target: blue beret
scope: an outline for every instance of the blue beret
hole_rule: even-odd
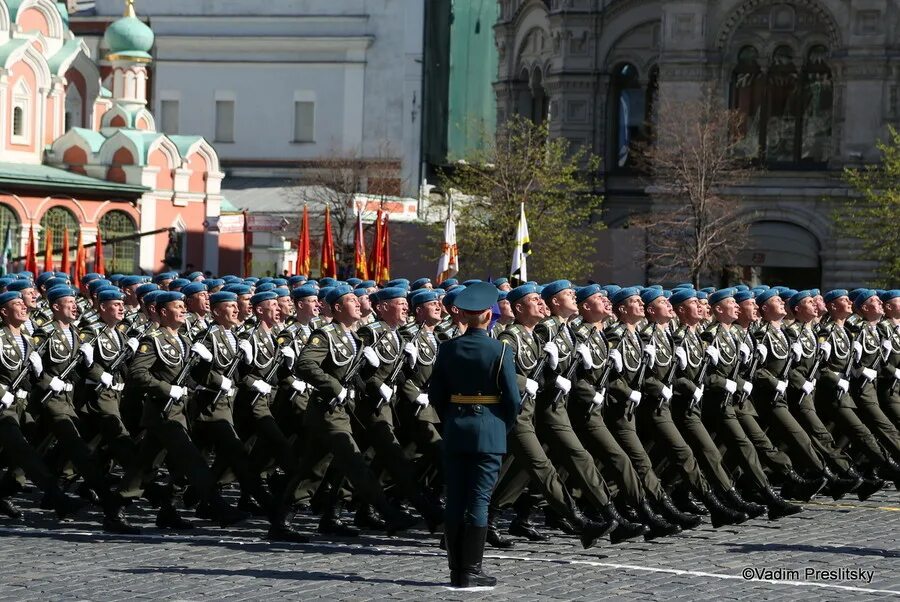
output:
[[[208,291],[207,285],[203,282],[191,282],[181,288],[181,292],[187,297],[200,292]]]
[[[276,278],[271,281],[276,285],[276,287],[282,288],[287,286],[288,282],[286,279],[282,278]]]
[[[752,290],[760,289],[758,290],[767,290],[771,288],[770,286],[763,284],[761,284],[753,288]]]
[[[546,303],[556,294],[565,290],[574,288],[571,282],[563,279],[554,281],[545,285],[541,293],[542,297]]]
[[[359,287],[359,285],[363,282],[362,279],[356,277],[346,278],[346,284],[354,288]]]
[[[468,279],[470,280],[463,281],[462,284],[464,286],[470,286],[476,283],[483,282],[479,279]]]
[[[748,285],[743,284],[739,284],[732,287],[735,291],[736,292],[741,292],[748,291],[749,289]]]
[[[613,284],[609,284],[601,287],[607,294],[608,297],[611,297],[622,288],[617,285]]]
[[[792,297],[798,293],[798,291],[793,289],[786,289],[779,292],[779,296],[781,297],[783,301],[787,302]]]
[[[708,299],[709,303],[713,305],[718,303],[724,300],[729,298],[733,298],[736,291],[732,288],[725,288],[717,291],[713,293],[709,294]]]
[[[38,285],[42,285],[52,278],[56,277],[55,272],[43,272],[37,277],[36,281]],[[87,278],[87,274],[84,278],[86,280]],[[99,277],[99,275],[96,276]]]
[[[298,285],[298,284],[306,281],[308,279],[304,276],[300,275],[295,275],[288,278],[288,282],[292,287]]]
[[[168,287],[170,291],[174,291],[179,290],[184,287],[191,283],[190,281],[184,278],[175,278],[169,283]]]
[[[137,284],[143,283],[143,277],[138,275],[128,275],[124,276],[120,279],[119,286],[124,287],[128,287]]]
[[[4,277],[0,278],[0,288],[4,288],[11,284],[17,280],[16,278],[7,277]]]
[[[780,297],[776,288],[771,288],[760,292],[757,294],[756,299],[757,304],[760,306],[764,305],[767,301],[776,296]]]
[[[378,291],[377,302],[381,302],[397,298],[405,298],[407,291],[406,287],[396,286],[390,286]]]
[[[809,289],[812,296],[818,296],[821,294],[820,289],[816,288],[812,288],[814,289]]]
[[[47,291],[47,297],[48,301],[53,302],[61,298],[69,296],[75,297],[77,294],[76,290],[66,285],[59,285],[51,288]]]
[[[226,285],[231,284],[239,284],[243,282],[242,278],[232,275],[227,275],[223,277],[223,279]]]
[[[439,288],[446,290],[450,288],[459,284],[459,280],[454,278],[450,278],[445,280],[439,284]]]
[[[455,306],[464,311],[479,312],[489,309],[497,302],[498,292],[497,288],[492,283],[479,281],[467,287],[460,293],[456,297],[454,301]]]
[[[650,285],[647,287],[644,288],[653,289],[660,290],[660,291],[664,290],[664,287],[663,286],[658,284],[653,284],[655,285]]]
[[[428,289],[424,289],[415,292],[410,298],[410,306],[414,308],[419,305],[429,302],[434,301],[438,299],[438,295],[434,290]]]
[[[161,306],[170,303],[170,302],[181,301],[185,298],[184,294],[178,291],[162,291],[156,298],[156,305]]]
[[[637,287],[628,287],[626,288],[622,288],[614,293],[612,297],[612,301],[615,306],[619,305],[624,302],[629,298],[633,296],[640,296],[641,289]]]
[[[26,270],[18,273],[18,277],[21,278],[25,278],[33,280],[35,275],[31,272]]]
[[[690,299],[697,298],[697,292],[693,288],[683,287],[674,290],[672,296],[669,300],[673,306],[678,305]]]
[[[705,287],[700,289],[700,292],[702,292],[708,295],[716,291],[716,287]]]
[[[81,284],[87,284],[92,281],[103,277],[97,273],[89,273],[81,278]]]
[[[101,278],[102,279],[96,279],[89,283],[88,288],[89,292],[92,294],[97,290],[104,287],[109,286],[112,284],[109,280]],[[51,279],[50,284],[55,284],[58,279]]]
[[[693,283],[688,282],[684,282],[678,284],[673,287],[673,289],[690,288],[694,288]]]
[[[756,295],[757,295],[767,290],[769,290],[769,287],[765,286],[759,286],[752,288],[751,291],[752,292]]]
[[[119,301],[123,300],[125,296],[122,291],[114,287],[109,287],[100,290],[97,295],[99,302],[114,301]]]
[[[357,288],[353,289],[353,293],[358,297],[361,297],[369,295],[368,289],[359,287],[361,288]]]
[[[338,283],[337,279],[332,277],[325,277],[320,279],[318,284],[322,287],[329,287],[336,286]]]
[[[56,286],[64,285],[69,286],[69,281],[65,278],[60,278],[55,276],[48,279],[44,281],[44,287],[49,290],[49,288]],[[91,287],[93,287],[95,282],[101,282],[100,280],[96,280],[91,282],[89,286],[89,290],[95,290]],[[107,280],[101,280],[104,285],[112,284]]]
[[[244,284],[235,283],[233,284],[229,284],[222,288],[225,291],[234,293],[239,296],[251,294],[251,288]]]
[[[224,279],[214,278],[204,280],[204,283],[210,291],[215,288],[224,286],[225,282]]]
[[[850,295],[846,289],[834,289],[825,293],[824,298],[825,302],[829,303],[841,297]]]
[[[710,295],[706,292],[702,290],[696,292],[698,300],[708,300],[708,296]]]
[[[415,291],[423,287],[431,282],[430,278],[421,278],[414,281],[410,286],[411,290]]]
[[[540,295],[543,291],[545,287],[542,285],[535,285],[537,293]]]
[[[172,280],[176,278],[177,274],[173,272],[162,272],[155,275],[152,279],[153,282],[158,284],[165,280]]]
[[[601,294],[606,295],[605,291],[597,284],[590,285],[579,288],[576,292],[576,302],[580,304],[596,294]]]
[[[110,282],[117,285],[120,280],[125,277],[125,274],[116,273],[106,277]],[[57,277],[68,277],[68,274],[61,272],[57,272]]]
[[[410,280],[403,278],[396,278],[386,283],[385,288],[402,287],[409,288]]]
[[[507,300],[508,291],[504,291],[498,290],[498,302]]]
[[[159,290],[158,284],[153,283],[144,283],[135,290],[136,295],[140,301],[143,297],[143,296],[152,291]]]
[[[893,289],[889,290],[886,290],[879,294],[879,298],[880,298],[882,302],[886,302],[898,297],[900,297],[900,289]]]
[[[793,309],[804,299],[809,298],[813,296],[810,290],[802,290],[791,296],[788,302],[789,306]]]
[[[291,292],[288,288],[284,287],[276,287],[273,292],[275,292],[278,297],[290,297],[291,293]]]
[[[199,271],[195,271],[186,275],[185,278],[191,281],[195,280],[197,278],[202,277],[205,275],[201,272]]]
[[[857,309],[861,307],[870,297],[876,296],[876,292],[871,289],[865,289],[858,293],[854,300],[854,305]]]
[[[0,307],[4,306],[9,302],[15,299],[22,299],[21,293],[17,291],[11,291],[9,292],[0,293]]]
[[[7,290],[12,291],[21,291],[30,288],[35,288],[35,284],[30,280],[21,280],[17,279],[7,285]]]
[[[274,290],[277,286],[272,282],[261,282],[256,284],[255,291],[258,292],[266,292]]]
[[[855,301],[856,297],[863,292],[867,290],[867,289],[863,287],[861,288],[856,288],[849,291],[848,296],[851,300],[851,301]]]
[[[251,304],[255,306],[263,302],[270,300],[277,299],[278,295],[272,290],[267,291],[258,292],[253,295],[250,299]]]
[[[359,287],[364,288],[372,288],[376,286],[377,285],[375,281],[373,280],[363,280],[359,285]]]
[[[653,287],[649,287],[644,289],[640,294],[641,299],[645,305],[649,304],[659,297],[663,297],[664,295],[662,290]]]
[[[507,301],[514,305],[516,303],[527,295],[537,293],[538,291],[536,286],[532,284],[524,284],[510,290],[507,295]]]
[[[256,283],[257,285],[261,285],[273,282],[274,278],[268,276],[266,277],[258,278],[256,279]]]
[[[260,281],[260,278],[254,276],[250,276],[243,279],[242,282],[245,283],[251,284],[255,284]]]
[[[348,285],[339,285],[341,286],[330,287],[324,301],[330,306],[334,305],[337,302],[343,297],[348,294],[353,294],[353,289]]]
[[[457,285],[442,298],[442,304],[448,309],[454,305],[456,297],[464,291],[467,287],[463,285]]]
[[[673,292],[671,290],[665,289],[662,292],[664,297],[667,299],[668,299],[672,296]]]
[[[500,277],[502,278],[497,278],[493,280],[493,284],[497,287],[498,287],[504,284],[508,284],[509,280],[504,277]]]
[[[146,305],[152,304],[156,305],[161,295],[165,294],[168,292],[161,289],[157,289],[148,292],[141,298],[142,302]]]
[[[292,298],[296,299],[300,299],[312,296],[313,297],[317,297],[318,290],[316,286],[308,284],[303,285],[293,289],[291,293]]]
[[[737,303],[741,303],[748,300],[753,300],[755,297],[755,292],[748,290],[742,290],[744,291],[739,291],[735,293],[734,298]]]
[[[226,291],[220,291],[211,294],[209,298],[210,300],[210,304],[213,305],[224,302],[237,302],[237,296],[235,293]]]
[[[321,287],[317,292],[317,298],[321,300],[324,300],[327,296],[327,295],[334,287],[328,286],[326,287]]]

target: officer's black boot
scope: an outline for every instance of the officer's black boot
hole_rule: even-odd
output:
[[[532,509],[531,499],[529,495],[523,493],[514,505],[516,515],[509,525],[508,532],[510,535],[524,537],[530,541],[546,541],[548,537],[537,530],[530,521],[530,517]],[[550,527],[550,521],[545,520],[546,525]],[[545,517],[547,512],[545,509]]]
[[[575,529],[585,550],[595,545],[596,541],[611,532],[619,526],[618,522],[614,520],[606,521],[596,521],[585,517],[578,507],[571,495],[564,489],[565,500],[568,512],[566,517]],[[611,507],[612,503],[607,505]]]
[[[354,517],[354,525],[362,529],[366,529],[378,531],[383,531],[387,528],[385,523],[375,510],[371,504],[362,503],[357,510]]]
[[[320,534],[334,535],[346,537],[357,537],[361,533],[358,529],[344,522],[340,516],[340,509],[332,505],[325,509],[320,519],[317,529]]]
[[[861,475],[862,482],[855,491],[859,500],[861,501],[865,501],[884,487],[885,481],[880,476],[877,469],[872,469],[867,476],[863,477]]]
[[[443,523],[444,517],[444,509],[443,505],[439,500],[431,499],[423,493],[415,497],[413,501],[413,505],[422,516],[430,533],[434,534]]]
[[[802,507],[798,505],[792,504],[783,499],[770,485],[760,492],[765,501],[768,509],[768,518],[771,520],[776,520],[782,517],[788,516],[802,512]]]
[[[457,524],[445,524],[444,537],[445,548],[447,552],[448,562],[451,578],[451,585],[454,587],[460,587],[459,570],[459,558],[461,543],[462,526]]]
[[[695,528],[701,524],[702,520],[700,516],[691,513],[683,512],[676,507],[669,496],[664,492],[659,501],[659,507],[663,516],[667,518],[668,520],[677,524],[683,529],[691,529]]]
[[[246,520],[250,516],[246,513],[241,511],[226,503],[217,491],[207,500],[207,504],[198,506],[198,516],[200,512],[200,506],[205,506],[205,512],[209,519],[219,524],[220,527],[225,528]]]
[[[703,516],[709,514],[709,510],[705,507],[697,502],[697,501],[686,487],[680,487],[673,492],[672,500],[677,508],[684,512]]]
[[[166,505],[161,506],[157,513],[156,522],[157,527],[161,529],[167,529],[179,531],[189,530],[194,528],[193,524],[181,517],[176,508],[171,503]]]
[[[782,494],[787,497],[807,502],[824,488],[828,482],[827,478],[823,476],[812,478],[805,478],[798,474],[795,470],[791,469],[784,475],[785,479]]]
[[[242,492],[237,505],[237,509],[254,517],[263,517],[267,516],[267,512],[265,508],[255,501],[249,493]]]
[[[59,488],[55,487],[46,491],[42,499],[41,506],[54,510],[56,515],[59,520],[63,520],[76,514],[86,505],[83,501],[64,493]]]
[[[630,521],[621,516],[614,504],[610,503],[605,506],[600,510],[606,522],[617,526],[609,530],[611,544],[617,544],[630,539],[640,536],[646,536],[649,532],[649,528],[640,523]]]
[[[402,510],[389,503],[386,498],[382,498],[376,503],[376,508],[383,518],[385,523],[385,529],[388,535],[392,535],[396,533],[408,530],[418,523],[418,519]]]
[[[658,538],[680,533],[681,529],[679,525],[667,521],[661,516],[655,513],[650,507],[645,499],[638,508],[638,513],[641,520],[648,530],[644,535],[644,539],[648,541]],[[613,531],[611,538],[616,534]]]
[[[124,501],[120,496],[112,494],[108,494],[103,501],[104,519],[103,524],[103,528],[106,532],[124,535],[135,535],[140,534],[141,529],[133,525],[125,518],[124,511]]]
[[[310,537],[295,530],[291,524],[292,514],[286,506],[280,506],[272,512],[270,519],[270,525],[267,534],[267,538],[272,541],[295,543],[309,543]]]
[[[747,515],[751,518],[756,518],[766,513],[767,509],[765,506],[747,501],[737,492],[736,488],[732,488],[723,492],[723,498],[729,506]]]
[[[458,587],[465,588],[475,587],[494,586],[497,582],[496,578],[486,575],[482,569],[482,564],[487,527],[477,527],[470,525],[464,525],[462,532],[462,544],[460,550]]]
[[[512,540],[503,537],[496,525],[496,519],[497,509],[489,507],[488,514],[488,522],[486,539],[487,543],[493,547],[501,549],[508,549],[514,547],[514,543]]]
[[[851,467],[841,475],[839,477],[826,466],[823,471],[823,475],[828,481],[826,488],[827,493],[836,501],[842,498],[848,493],[856,491],[863,485],[863,477]]]
[[[22,514],[21,510],[9,500],[4,498],[0,500],[0,514],[1,514],[11,519],[17,519],[21,518]]]
[[[711,521],[713,528],[718,528],[726,525],[739,524],[747,521],[749,517],[745,514],[727,506],[710,490],[703,495],[704,502],[709,512]]]
[[[900,480],[900,464],[890,457],[887,458],[879,469],[880,476],[889,481],[895,481]]]

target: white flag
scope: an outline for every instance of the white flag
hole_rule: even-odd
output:
[[[521,284],[527,281],[527,256],[531,254],[530,241],[524,207],[524,203],[521,203],[520,218],[517,230],[516,243],[512,259],[511,276],[510,280],[514,283]]]
[[[444,241],[442,245],[442,252],[438,263],[436,283],[440,283],[452,277],[459,272],[459,261],[455,222],[453,218],[452,200],[448,209],[448,215],[445,223],[444,236]]]

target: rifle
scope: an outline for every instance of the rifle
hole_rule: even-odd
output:
[[[197,363],[199,356],[193,353],[186,361],[171,385],[180,386],[184,383],[193,367]],[[162,411],[163,417],[167,418],[170,411],[176,400],[170,396]],[[204,331],[202,338],[201,336],[199,341],[205,340],[211,330],[211,326]],[[190,355],[190,347],[187,347],[186,354]]]
[[[391,386],[395,383],[403,368],[406,358],[404,358],[404,351],[400,347],[398,359],[388,378],[384,382],[385,385]],[[376,405],[375,411],[377,414],[386,402],[382,396]],[[387,334],[386,330],[385,334]]]
[[[565,327],[568,331],[573,343],[572,352],[572,360],[564,378],[570,381],[572,380],[578,367],[580,360],[576,357],[577,355],[575,349],[577,345],[577,339],[569,323],[566,323]],[[562,400],[565,395],[562,389],[557,388],[552,404],[552,407],[555,412],[558,405]]]
[[[641,348],[641,365],[631,388],[640,392],[645,378],[648,361],[644,356],[645,352],[644,351],[645,347],[642,343]],[[636,403],[632,401],[629,401],[626,411],[626,417],[629,422],[632,419],[634,411],[636,407]]]
[[[352,384],[360,370],[365,358],[363,354],[364,346],[360,345],[355,356],[351,360],[349,367],[343,378],[340,382],[341,387],[345,389],[352,389]],[[329,402],[329,412],[333,412],[339,404],[338,398],[336,397]],[[386,331],[372,344],[372,348],[379,343],[387,333]]]
[[[702,386],[709,366],[711,362],[711,358],[704,352],[704,360],[701,366],[695,385],[698,388]],[[688,409],[690,413],[697,405],[700,402],[692,397]],[[712,344],[715,345],[716,341]]]
[[[759,345],[754,341],[752,336],[750,336],[751,346],[752,360],[748,371],[746,381],[752,381],[758,368],[759,359],[759,355],[756,351],[756,345]],[[739,394],[738,405],[742,409],[749,395],[744,389],[743,389]]]
[[[126,343],[123,349],[115,359],[108,367],[107,372],[112,375],[114,375],[120,366],[127,361],[133,356],[134,352]],[[148,322],[141,332],[136,338],[141,338],[152,325],[152,322]],[[107,387],[101,382],[97,384],[95,389],[98,393]]]
[[[272,365],[263,378],[263,382],[267,383],[273,379],[280,365],[282,353],[280,345],[276,350],[276,352],[273,358]],[[250,403],[250,407],[255,407],[256,404],[263,395],[261,392],[257,391]]]
[[[815,376],[818,373],[820,365],[824,358],[824,353],[819,349],[816,355],[816,358],[814,363],[806,377],[806,381],[811,381]],[[801,397],[802,402],[803,397]]]
[[[242,358],[241,348],[237,344],[237,338],[235,335],[235,345],[236,343],[235,355],[223,376],[233,381],[233,377],[239,365]],[[221,397],[221,396],[227,392],[220,388],[214,397],[208,405],[209,406],[215,406]]]
[[[607,383],[611,374],[613,362],[612,362],[611,358],[607,357],[606,365],[600,379],[595,383],[594,388],[597,392],[605,392],[606,386]],[[587,413],[586,420],[590,419],[594,412],[595,407],[592,403]],[[608,346],[608,341],[602,330],[598,329],[601,337]],[[617,345],[618,350],[619,345]]]
[[[792,366],[794,359],[794,355],[792,350],[790,341],[788,341],[788,355],[787,360],[779,376],[779,382],[786,381],[789,372]],[[776,390],[773,400],[773,404],[779,402],[784,395],[784,394]],[[786,334],[785,339],[787,340]]]
[[[854,352],[853,348],[861,330],[853,335],[850,342],[848,357],[847,362],[843,371],[840,376],[840,378],[849,382],[849,378],[854,364]],[[838,387],[837,394],[837,401],[841,401],[845,393],[840,387]]]
[[[72,359],[58,376],[59,380],[65,381],[71,372],[76,368],[78,363],[82,360],[81,354],[76,350],[74,359]],[[58,393],[50,389],[41,400],[41,405],[43,405],[50,399],[56,396]],[[46,340],[49,341],[50,337],[49,335]]]
[[[28,362],[27,357],[23,362],[23,368],[17,376],[12,382],[8,388],[8,391],[12,392],[19,388],[27,375],[28,375],[29,369],[27,365]],[[47,336],[33,352],[39,355],[45,350],[51,338]]]

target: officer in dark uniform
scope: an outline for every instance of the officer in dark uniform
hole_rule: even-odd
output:
[[[445,476],[448,494],[446,507],[445,532],[452,586],[468,587],[497,584],[495,579],[484,574],[481,567],[487,527],[487,511],[490,495],[498,477],[502,456],[506,451],[506,435],[513,425],[519,410],[520,400],[512,354],[509,347],[490,338],[486,330],[491,318],[490,308],[497,300],[497,288],[488,283],[475,283],[456,296],[455,305],[464,314],[468,327],[465,335],[442,344],[436,359],[428,392],[429,398],[441,415],[445,445]]]
[[[882,410],[892,421],[896,427],[900,429],[900,290],[894,289],[885,291],[879,295],[883,305],[884,319],[877,325],[881,336],[884,359],[878,381],[878,395]]]

